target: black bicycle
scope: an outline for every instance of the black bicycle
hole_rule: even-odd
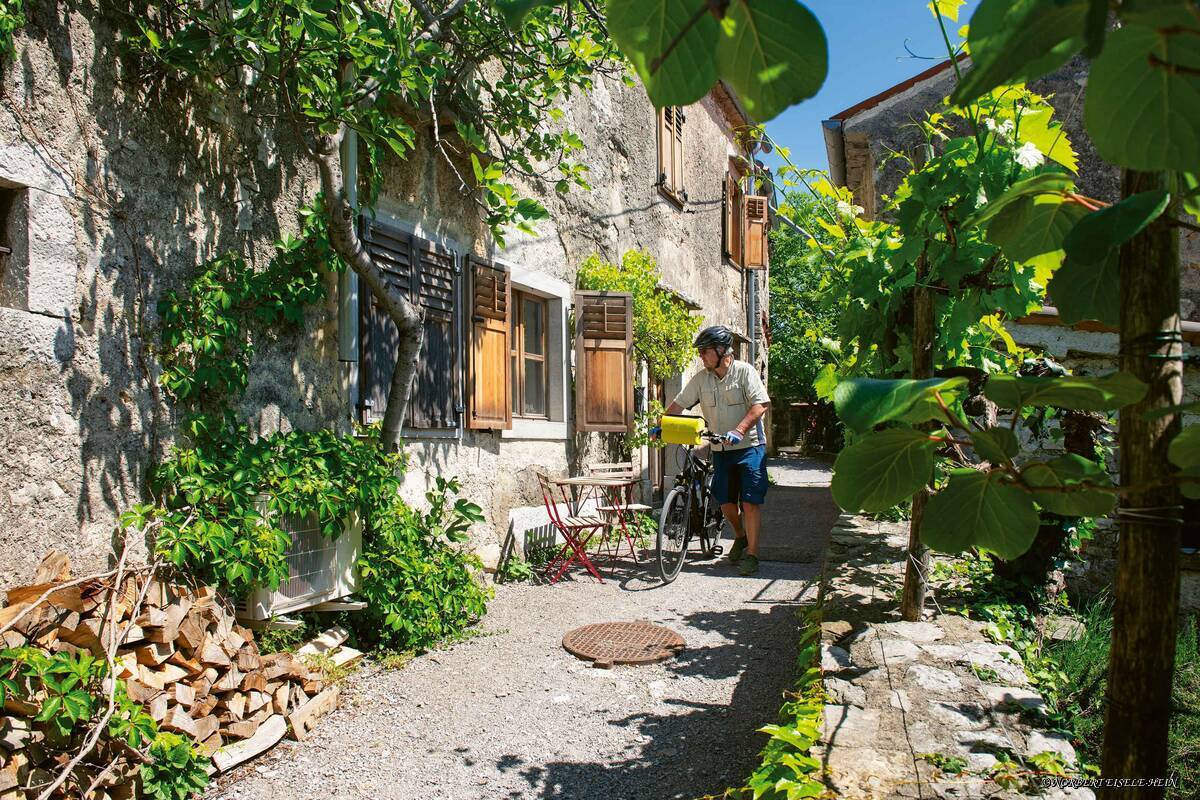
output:
[[[681,570],[690,543],[695,539],[699,542],[702,558],[714,558],[723,552],[719,543],[724,520],[720,508],[711,492],[713,473],[712,463],[696,455],[692,446],[685,446],[683,450],[684,457],[680,472],[675,476],[675,485],[668,494],[663,504],[657,537],[657,559],[659,572],[664,584],[673,581]],[[700,435],[709,442],[719,442],[719,437],[706,430]]]

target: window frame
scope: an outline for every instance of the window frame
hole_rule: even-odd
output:
[[[724,185],[722,194],[725,205],[723,216],[723,255],[733,267],[743,271],[745,258],[744,252],[746,237],[746,221],[744,211],[745,190],[741,186],[743,177],[735,161],[730,159],[724,177]]]
[[[512,361],[512,384],[513,388],[512,409],[512,418],[549,421],[551,405],[550,398],[550,340],[549,335],[550,301],[546,298],[513,286],[512,291],[512,308],[510,346],[510,357]],[[540,414],[527,412],[525,393],[525,362],[527,358],[540,361],[542,365],[543,400],[544,412]],[[527,300],[536,303],[541,309],[541,354],[530,354],[525,351],[525,304]]]
[[[660,193],[681,209],[688,201],[684,178],[684,155],[686,151],[683,128],[686,123],[687,115],[682,106],[667,106],[657,110],[656,140],[657,160],[657,174],[656,185]],[[671,120],[666,117],[669,109]],[[664,137],[669,137],[669,141],[664,141]]]

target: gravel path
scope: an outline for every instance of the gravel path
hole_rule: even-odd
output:
[[[400,671],[383,671],[369,664],[349,679],[341,708],[321,722],[312,738],[303,744],[286,741],[262,758],[220,779],[207,795],[215,800],[362,798],[464,800],[500,798],[560,798],[610,800],[693,798],[740,783],[754,766],[765,737],[755,729],[775,720],[782,692],[793,682],[799,607],[815,600],[819,565],[769,562],[751,579],[718,562],[689,563],[674,584],[660,587],[650,568],[620,561],[602,586],[580,572],[554,586],[499,586],[479,636],[446,650],[425,654]],[[648,620],[669,626],[684,636],[688,648],[674,659],[657,665],[597,669],[574,658],[559,646],[563,634],[578,625],[615,620]],[[828,531],[803,531],[804,519],[795,518],[796,536],[826,538]],[[778,483],[792,482],[787,468],[773,472]]]

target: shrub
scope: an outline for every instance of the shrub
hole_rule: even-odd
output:
[[[438,477],[434,489],[427,493],[428,511],[415,510],[397,499],[383,506],[371,519],[359,564],[361,583],[359,594],[369,603],[368,608],[352,617],[360,640],[364,645],[399,651],[425,649],[458,632],[481,618],[492,593],[475,577],[481,565],[476,557],[458,546],[465,542],[470,525],[483,519],[479,506],[462,499],[451,502],[460,489],[459,482]]]

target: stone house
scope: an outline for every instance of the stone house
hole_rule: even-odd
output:
[[[298,231],[297,212],[318,190],[317,172],[289,133],[228,97],[188,105],[168,87],[139,91],[114,21],[93,8],[34,2],[11,56],[4,58],[0,129],[0,268],[0,549],[0,588],[26,578],[48,548],[65,550],[82,570],[102,564],[110,555],[118,513],[144,498],[147,473],[174,439],[178,420],[155,380],[156,301],[170,288],[180,289],[203,261],[230,250],[263,265],[276,239]],[[601,76],[590,93],[565,102],[563,123],[582,137],[593,190],[559,195],[551,187],[523,186],[551,211],[534,236],[514,234],[501,249],[425,130],[408,160],[387,162],[375,217],[362,220],[368,246],[391,264],[397,284],[422,276],[412,298],[427,308],[427,340],[406,426],[406,494],[419,499],[433,474],[460,477],[464,494],[484,507],[490,525],[473,533],[474,546],[493,564],[514,513],[540,505],[534,470],[562,474],[610,459],[646,392],[632,389],[639,370],[618,357],[616,370],[585,370],[605,342],[571,335],[577,321],[597,312],[628,328],[624,307],[606,309],[575,290],[577,265],[594,252],[613,262],[635,247],[657,258],[665,287],[683,297],[707,324],[723,323],[743,334],[742,356],[767,371],[761,321],[768,305],[763,233],[745,220],[744,186],[734,183],[748,156],[733,133],[748,122],[733,93],[721,85],[689,108],[655,111],[641,87]],[[379,417],[394,340],[353,275],[329,276],[326,302],[309,310],[302,330],[259,336],[252,374],[239,414],[259,431],[349,427]],[[649,488],[669,471],[661,455],[633,454]],[[648,391],[668,398],[681,382],[677,377]],[[763,268],[745,268],[747,254]]]
[[[949,59],[840,112],[822,123],[831,180],[852,190],[859,205],[872,217],[883,211],[886,196],[892,195],[904,177],[902,162],[885,158],[891,152],[914,154],[924,141],[912,123],[937,107],[951,93],[956,81]],[[1072,326],[1063,326],[1055,308],[1048,306],[1006,326],[1018,344],[1048,355],[1078,374],[1102,375],[1117,369],[1118,330],[1091,320]],[[1087,84],[1087,62],[1077,57],[1059,70],[1030,84],[1030,89],[1048,98],[1078,155],[1079,171],[1075,179],[1083,194],[1111,203],[1120,200],[1120,170],[1100,160],[1083,125],[1084,95]],[[1200,233],[1180,230],[1181,277],[1180,319],[1187,353],[1194,353],[1200,344]],[[1105,520],[1095,539],[1089,543],[1087,568],[1078,578],[1083,589],[1090,592],[1109,586],[1115,562],[1116,527]],[[1200,504],[1188,501],[1183,599],[1185,608],[1200,609]],[[1200,379],[1194,370],[1185,370],[1185,402],[1200,400]],[[1043,444],[1048,451],[1062,446],[1052,440]],[[969,57],[961,57],[962,69],[970,68]],[[1196,423],[1194,414],[1186,423]]]

